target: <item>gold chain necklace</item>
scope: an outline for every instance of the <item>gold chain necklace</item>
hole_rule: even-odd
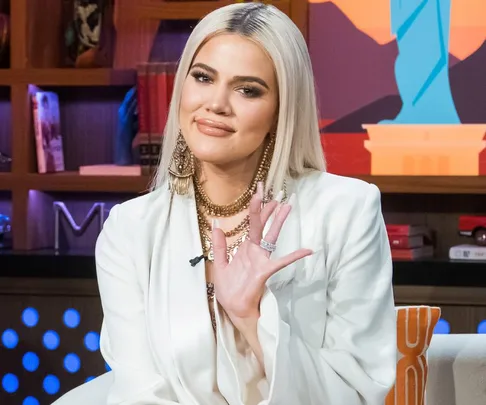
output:
[[[228,261],[230,263],[239,246],[245,241],[248,236],[249,227],[246,228],[234,242],[227,246],[226,252]],[[203,251],[205,255],[209,261],[214,261],[214,257],[212,240],[205,231],[201,230],[202,237],[203,241]]]
[[[248,208],[250,201],[256,190],[258,182],[263,181],[266,179],[270,166],[273,148],[275,140],[272,136],[264,151],[260,164],[252,181],[246,190],[232,203],[225,205],[219,205],[212,202],[204,190],[196,173],[195,180],[195,195],[209,216],[226,217],[235,215],[245,209]]]
[[[249,224],[250,216],[246,215],[244,218],[236,227],[229,231],[224,232],[226,238],[229,238],[235,236],[246,229]],[[200,224],[202,229],[211,233],[212,229],[211,225],[204,215],[200,207],[198,205],[197,210],[198,220]]]

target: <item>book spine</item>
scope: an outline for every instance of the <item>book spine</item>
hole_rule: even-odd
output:
[[[390,246],[394,249],[406,249],[415,248],[423,246],[424,242],[424,238],[421,236],[412,236],[412,237],[404,235],[396,235],[390,234],[388,235]]]
[[[150,127],[149,104],[148,94],[149,90],[148,85],[148,66],[145,62],[137,65],[137,96],[138,112],[139,128],[136,141],[139,154],[139,159],[141,168],[141,172],[144,176],[150,174],[150,155],[149,135]]]
[[[149,129],[148,146],[149,174],[152,174],[156,167],[154,166],[153,151],[152,145],[158,136],[159,130],[159,109],[160,105],[159,102],[158,75],[159,63],[155,62],[148,63],[148,94],[149,116]]]
[[[46,173],[46,157],[44,151],[43,145],[42,128],[42,124],[39,115],[39,107],[37,99],[36,94],[32,94],[32,103],[33,117],[34,127],[36,146],[36,153],[38,173]]]
[[[167,77],[168,79],[167,65],[164,63],[160,63],[157,67],[157,88],[158,100],[157,117],[158,119],[157,132],[159,136],[162,136],[164,132],[166,126],[168,113],[168,84]]]

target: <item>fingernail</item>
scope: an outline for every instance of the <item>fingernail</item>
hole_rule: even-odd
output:
[[[284,191],[282,190],[280,190],[275,198],[275,202],[276,200],[278,203],[282,203],[281,202],[284,196]]]
[[[296,196],[294,192],[290,197],[287,203],[287,204],[292,206],[294,204]]]
[[[213,230],[219,228],[219,220],[215,218],[212,221],[212,228]]]
[[[258,182],[257,185],[257,192],[259,197],[263,200],[264,196],[264,189],[263,182]]]

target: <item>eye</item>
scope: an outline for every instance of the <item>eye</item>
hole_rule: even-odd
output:
[[[211,82],[211,78],[206,73],[199,71],[193,71],[192,73],[191,71],[191,76],[195,78],[195,80],[201,83],[209,83]]]
[[[245,87],[241,87],[238,91],[244,95],[245,97],[252,98],[256,98],[262,95],[263,92],[257,87],[251,86],[243,86]]]

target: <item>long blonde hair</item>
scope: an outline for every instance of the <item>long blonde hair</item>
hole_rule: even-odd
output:
[[[183,85],[195,56],[200,48],[209,38],[221,33],[235,33],[251,39],[260,45],[273,61],[276,73],[279,92],[279,111],[274,152],[266,184],[266,189],[281,190],[286,176],[296,177],[310,170],[326,171],[326,164],[320,140],[314,78],[309,54],[305,40],[298,28],[288,16],[273,6],[260,3],[237,3],[219,8],[205,16],[194,28],[187,42],[179,62],[174,83],[173,94],[163,138],[163,145],[158,167],[151,186],[152,191],[167,183],[169,166],[179,131],[179,110]]]

